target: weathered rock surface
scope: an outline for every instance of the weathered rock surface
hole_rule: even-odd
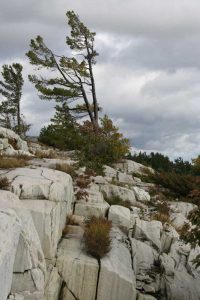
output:
[[[46,271],[46,266],[38,235],[36,231],[30,214],[18,197],[11,193],[6,191],[0,191],[0,211],[4,213],[4,214],[9,211],[16,214],[17,218],[20,223],[20,229],[16,223],[13,239],[14,243],[12,248],[7,248],[8,253],[12,250],[15,254],[14,261],[12,261],[12,253],[10,262],[8,262],[12,264],[12,281],[11,288],[9,292],[16,293],[20,295],[24,296],[24,300],[32,299],[35,300],[42,300],[44,296],[44,290]],[[15,231],[19,229],[19,234]]]
[[[119,300],[124,299],[135,300],[137,295],[136,288],[136,284],[135,275],[132,266],[131,255],[127,245],[125,242],[125,236],[118,231],[113,230],[112,237],[112,249],[108,255],[101,259],[101,263],[99,279],[98,286],[97,300],[102,300],[106,299],[113,300]]]
[[[126,229],[129,229],[131,225],[130,212],[130,210],[128,208],[117,205],[112,205],[109,210],[108,219],[112,221],[113,224],[117,225]]]
[[[10,180],[11,184],[10,190],[19,197],[30,211],[41,242],[45,258],[51,259],[55,256],[57,249],[57,245],[61,237],[63,228],[65,224],[66,215],[71,213],[71,205],[73,197],[73,191],[72,180],[70,176],[62,172],[44,168],[19,168],[6,172],[6,177]],[[2,171],[2,177],[6,171]]]
[[[23,155],[32,156],[32,155],[29,151],[28,147],[27,142],[22,140],[18,135],[11,130],[1,127],[0,128],[0,149],[1,153],[9,156],[18,155]],[[14,147],[12,146],[15,145]]]
[[[99,267],[97,260],[85,254],[83,250],[82,233],[77,228],[77,234],[71,235],[67,239],[63,239],[59,246],[58,250],[57,261],[57,267],[60,275],[61,275],[64,282],[63,289],[63,293],[62,300],[75,299],[81,299],[94,300],[95,298],[97,282]]]
[[[135,226],[134,230],[133,235],[134,238],[142,241],[146,241],[150,243],[150,245],[154,247],[155,249],[160,250],[161,248],[161,241],[160,239],[161,237],[162,223],[158,221],[146,221],[138,219],[136,219]]]
[[[105,185],[101,185],[99,190],[105,194],[107,198],[118,197],[122,200],[125,201],[130,201],[131,204],[136,204],[136,200],[134,192],[132,190],[119,186],[111,184],[107,184]]]

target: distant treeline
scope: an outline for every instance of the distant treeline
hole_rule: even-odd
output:
[[[141,152],[133,154],[129,154],[127,158],[131,160],[135,161],[144,165],[149,166],[158,171],[170,172],[174,172],[179,174],[183,174],[200,175],[200,173],[197,169],[195,165],[195,164],[188,162],[190,161],[185,161],[180,157],[176,159],[173,161],[170,160],[169,157],[157,152],[156,153],[152,152],[149,155],[145,152]]]

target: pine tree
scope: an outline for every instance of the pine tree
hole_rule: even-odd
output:
[[[20,135],[21,133],[21,117],[20,104],[22,93],[22,89],[24,81],[22,75],[22,70],[23,68],[21,64],[17,63],[13,63],[12,65],[3,65],[2,78],[3,76],[4,81],[0,81],[0,93],[5,99],[5,101],[2,101],[0,107],[0,112],[1,118],[0,122],[6,126],[7,128],[16,129],[15,131]]]
[[[54,100],[67,103],[71,112],[82,116],[86,114],[89,116],[95,130],[98,130],[99,108],[97,100],[95,82],[93,72],[93,67],[96,62],[96,58],[98,54],[94,48],[95,32],[92,32],[80,21],[79,16],[72,11],[68,11],[66,15],[68,19],[68,24],[71,28],[71,35],[66,38],[66,43],[72,51],[74,55],[73,57],[68,57],[64,55],[56,55],[44,42],[43,38],[39,36],[34,40],[32,38],[30,45],[30,50],[27,55],[31,64],[35,65],[39,69],[44,69],[53,71],[56,76],[49,78],[41,76],[29,75],[29,78],[39,92],[40,99],[50,100]],[[77,106],[72,105],[73,102],[80,99],[84,101],[81,103],[79,102]]]

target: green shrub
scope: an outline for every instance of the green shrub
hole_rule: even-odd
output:
[[[0,189],[4,190],[9,188],[10,184],[10,182],[7,177],[1,177],[0,180]]]
[[[87,121],[82,125],[80,125],[79,129],[81,133],[82,139],[81,147],[79,148],[80,152],[79,153],[79,157],[80,163],[90,169],[96,170],[98,174],[103,173],[103,165],[109,164],[109,165],[123,159],[128,152],[130,147],[128,139],[124,138],[122,134],[118,132],[118,128],[114,126],[112,120],[106,116],[100,120],[100,126],[98,132],[94,132],[91,122]]]
[[[195,181],[196,181],[195,177],[194,177],[190,175],[178,174],[174,172],[167,173],[167,172],[157,172],[154,174],[149,175],[153,183],[160,185],[165,188],[169,190],[170,194],[175,197],[187,197],[189,193],[193,190],[196,184]]]
[[[97,217],[93,216],[85,225],[84,240],[85,244],[85,248],[87,252],[88,253],[99,260],[103,257],[110,251],[111,247],[111,242],[110,233],[112,226],[112,222],[102,217]]]

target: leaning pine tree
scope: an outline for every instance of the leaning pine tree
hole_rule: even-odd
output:
[[[40,99],[51,100],[55,100],[62,103],[65,102],[69,106],[69,110],[76,115],[81,116],[89,116],[91,122],[95,131],[98,130],[98,116],[99,108],[97,100],[94,76],[93,73],[93,67],[96,62],[97,53],[94,47],[95,32],[92,32],[80,21],[79,16],[72,11],[67,11],[68,23],[71,28],[71,35],[66,38],[66,43],[70,48],[74,55],[70,57],[55,54],[44,42],[43,38],[37,35],[36,39],[32,39],[30,45],[30,50],[27,54],[31,64],[36,66],[39,69],[54,71],[50,73],[55,75],[50,78],[33,75],[29,75],[29,78],[39,92]],[[74,101],[78,101],[78,104],[74,105]]]

